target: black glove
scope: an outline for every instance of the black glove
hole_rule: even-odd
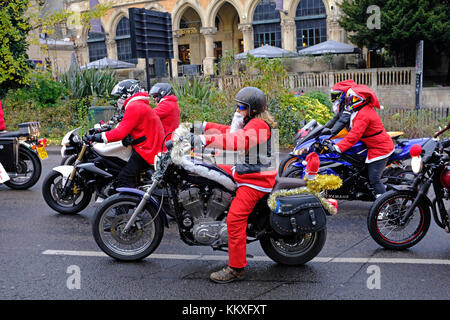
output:
[[[322,149],[322,153],[339,153],[337,149],[335,148],[334,143],[329,140],[324,140],[322,144],[323,148]]]
[[[85,137],[85,141],[88,142],[103,142],[102,133],[94,133],[96,134],[86,135]]]

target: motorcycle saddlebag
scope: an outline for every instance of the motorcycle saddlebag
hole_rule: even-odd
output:
[[[12,172],[16,171],[16,167],[18,163],[19,145],[18,139],[15,137],[7,137],[1,138],[0,136],[0,161],[7,172]]]
[[[277,234],[284,236],[288,236],[296,234],[302,234],[320,231],[326,227],[326,213],[322,204],[318,198],[312,194],[300,194],[298,195],[276,197],[276,203],[277,205],[275,211],[270,213],[270,222],[273,229]]]

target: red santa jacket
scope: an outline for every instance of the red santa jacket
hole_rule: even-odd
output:
[[[159,118],[149,104],[149,95],[143,91],[142,93],[138,93],[127,99],[124,104],[125,112],[122,120],[119,124],[118,127],[110,131],[102,133],[103,140],[107,143],[108,142],[120,141],[130,134],[133,139],[137,139],[145,136],[146,140],[133,146],[133,147],[140,156],[150,164],[153,164],[155,156],[161,151],[162,141],[163,143],[164,130]]]
[[[7,128],[5,127],[4,114],[2,109],[1,100],[0,102],[0,130],[4,130]]]
[[[162,98],[154,110],[159,117],[163,126],[165,134],[166,135],[176,130],[180,123],[180,111],[179,107],[177,103],[177,97],[174,95],[170,95]],[[166,141],[171,139],[171,135],[167,137]]]
[[[230,126],[208,122],[204,125],[206,146],[210,148],[216,148],[220,150],[228,150],[239,151],[244,150],[247,152],[254,147],[261,146],[267,143],[271,136],[271,129],[267,123],[260,119],[251,119],[243,128],[232,133],[230,131]],[[239,174],[236,170],[236,166],[228,165],[224,164],[219,166],[233,176],[234,179],[239,187],[244,185],[263,192],[270,192],[274,186],[277,173],[276,168],[269,167],[265,170],[258,172]]]
[[[347,150],[360,140],[368,147],[368,155],[366,161],[368,163],[386,158],[392,154],[395,148],[394,144],[391,138],[387,133],[378,114],[375,109],[381,107],[374,92],[364,85],[357,85],[351,89],[360,96],[365,98],[369,98],[369,103],[351,115],[350,126],[350,131],[336,146],[341,152],[345,152]]]

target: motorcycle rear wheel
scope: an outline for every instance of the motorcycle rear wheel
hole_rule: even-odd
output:
[[[62,214],[75,214],[80,212],[88,206],[92,197],[92,194],[89,189],[84,189],[79,186],[77,182],[74,182],[74,185],[70,191],[72,193],[63,199],[61,195],[64,188],[62,182],[63,178],[61,173],[53,170],[45,177],[42,187],[42,192],[45,202],[54,210]]]
[[[162,239],[164,231],[164,226],[162,218],[157,216],[158,209],[151,206],[147,205],[138,217],[135,223],[127,233],[121,233],[142,198],[130,195],[116,194],[103,201],[94,214],[92,229],[94,238],[101,250],[114,259],[121,261],[138,261],[150,255],[159,245]]]
[[[9,187],[13,189],[20,190],[24,190],[29,188],[35,185],[38,181],[41,175],[42,170],[42,166],[39,157],[32,151],[26,147],[20,144],[19,149],[19,159],[18,163],[17,172],[20,176],[15,177],[14,175],[10,175],[10,180],[4,183]]]
[[[398,191],[392,190],[379,197],[373,204],[370,210],[367,220],[367,224],[370,235],[377,243],[385,248],[395,250],[404,250],[417,244],[426,234],[429,228],[431,218],[430,209],[424,201],[419,202],[412,215],[403,227],[398,223],[406,212],[416,197],[416,193],[405,191]]]
[[[267,235],[260,239],[260,243],[263,250],[269,258],[280,264],[297,266],[298,265],[302,265],[308,262],[318,255],[324,246],[326,239],[326,229],[317,232],[301,235],[289,237],[283,237],[275,235]]]

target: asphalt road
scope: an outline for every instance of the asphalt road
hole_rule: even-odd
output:
[[[260,300],[398,300],[450,299],[450,258],[449,235],[432,223],[429,232],[417,246],[401,252],[391,251],[380,248],[369,236],[366,225],[366,217],[371,203],[340,201],[338,215],[328,219],[328,236],[325,246],[317,258],[301,267],[290,267],[280,266],[267,258],[257,242],[248,246],[248,253],[254,256],[248,260],[246,280],[225,285],[214,284],[209,279],[210,273],[226,265],[227,253],[216,252],[208,247],[189,247],[179,239],[177,227],[173,224],[166,231],[160,246],[153,255],[138,263],[128,263],[118,262],[104,255],[93,240],[91,229],[91,219],[96,207],[94,202],[79,215],[65,216],[55,212],[47,206],[42,197],[41,188],[44,177],[60,160],[60,154],[50,153],[49,158],[43,161],[43,173],[37,185],[26,191],[14,191],[0,184],[0,300],[195,300],[201,303],[207,300],[254,300],[255,305]]]

